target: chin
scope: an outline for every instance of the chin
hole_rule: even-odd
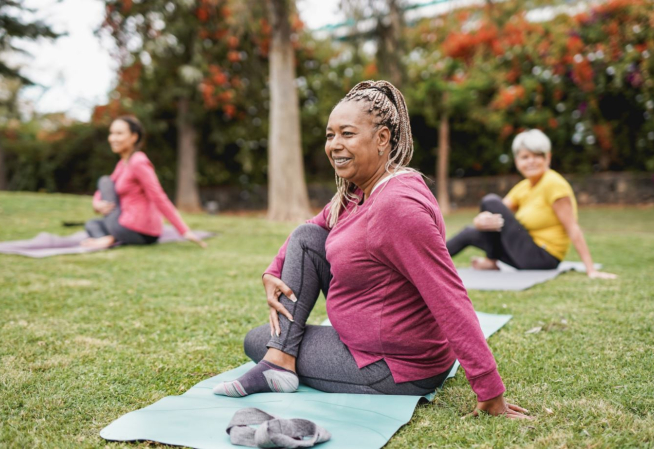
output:
[[[350,183],[352,179],[352,175],[346,170],[342,171],[338,170],[335,170],[336,174],[341,178],[347,181],[350,181]]]

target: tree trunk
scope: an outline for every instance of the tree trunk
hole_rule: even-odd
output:
[[[444,216],[450,213],[450,204],[448,188],[449,182],[448,174],[449,164],[449,114],[443,108],[439,129],[439,142],[437,164],[437,199],[441,211]]]
[[[401,0],[386,0],[388,12],[389,13],[378,18],[377,28],[378,40],[377,61],[381,75],[386,78],[397,87],[401,88],[404,77],[404,69],[402,63],[402,59],[404,55],[402,40],[404,21]]]
[[[195,128],[190,119],[189,106],[189,99],[185,97],[181,97],[178,103],[177,118],[177,147],[178,157],[177,170],[176,203],[177,208],[186,212],[198,212],[202,210],[196,178],[197,162],[197,133]]]
[[[299,101],[294,81],[296,77],[294,51],[291,40],[291,30],[289,17],[292,0],[267,0],[272,32],[271,48],[269,53],[270,75],[269,83],[271,95],[270,118],[268,146],[268,219],[278,221],[301,221],[310,216],[310,210],[302,157],[300,126]]]
[[[4,151],[1,142],[0,145],[0,191],[5,190],[7,190],[8,186],[6,175],[6,171]]]

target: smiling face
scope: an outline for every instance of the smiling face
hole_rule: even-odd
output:
[[[390,150],[390,132],[386,126],[375,128],[372,115],[365,112],[361,103],[354,101],[347,101],[337,105],[330,115],[326,133],[325,151],[338,176],[354,184],[365,191],[369,184],[376,182],[385,171],[385,167]],[[383,155],[379,155],[379,151],[383,151]]]
[[[544,154],[540,153],[535,153],[525,149],[520,149],[515,157],[515,164],[517,169],[522,176],[532,181],[538,181],[549,168],[551,157],[551,153]]]
[[[135,150],[135,146],[139,137],[137,133],[132,133],[128,123],[123,120],[115,120],[110,127],[108,139],[112,152],[120,155],[129,154]]]

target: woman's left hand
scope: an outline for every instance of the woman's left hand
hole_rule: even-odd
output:
[[[617,275],[610,273],[598,271],[594,269],[586,272],[589,278],[594,279],[616,279]]]
[[[193,231],[189,230],[190,231],[185,232],[183,236],[185,239],[190,241],[196,244],[202,248],[206,248],[207,246],[206,242],[202,241]]]
[[[513,404],[507,403],[502,395],[486,401],[479,401],[474,411],[466,416],[478,416],[480,411],[495,416],[499,416],[503,415],[511,419],[526,419],[530,420],[535,418],[527,415],[528,411],[525,409]]]

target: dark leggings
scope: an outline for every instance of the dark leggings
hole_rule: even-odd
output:
[[[281,335],[271,337],[269,324],[256,328],[247,334],[244,345],[246,354],[257,363],[265,356],[267,348],[275,348],[296,357],[296,369],[301,382],[318,390],[334,393],[413,395],[425,395],[440,387],[447,377],[449,370],[429,378],[411,382],[395,383],[386,362],[382,360],[359,369],[349,350],[341,341],[333,326],[306,325],[307,319],[312,310],[321,291],[327,296],[331,276],[330,267],[325,255],[325,243],[328,232],[319,226],[311,224],[303,224],[293,232],[288,243],[281,279],[291,288],[298,300],[295,304],[283,295],[279,299],[293,316],[294,322],[289,321],[285,316],[279,315]]]
[[[145,245],[155,243],[159,237],[142,234],[124,227],[119,223],[119,219],[121,212],[118,195],[115,190],[115,185],[109,176],[102,176],[98,181],[98,189],[101,195],[101,199],[115,204],[115,208],[107,215],[102,218],[86,221],[85,228],[90,237],[95,238],[105,237],[111,235],[119,242],[123,244],[138,245]]]
[[[466,227],[458,234],[446,242],[449,254],[453,257],[468,246],[473,246],[484,251],[489,259],[499,260],[518,269],[532,270],[537,269],[555,269],[561,261],[536,244],[529,233],[518,221],[499,196],[494,194],[488,194],[482,200],[480,210],[497,214],[501,214],[504,219],[504,224],[500,232],[494,232],[480,231],[471,226]]]

